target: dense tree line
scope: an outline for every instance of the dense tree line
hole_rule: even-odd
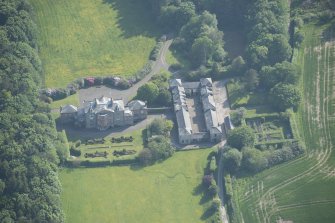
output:
[[[39,100],[37,91],[41,81],[41,64],[36,49],[36,27],[31,17],[33,7],[25,0],[8,0],[0,2],[0,125],[0,222],[64,222],[64,217],[61,207],[60,194],[61,188],[57,173],[57,164],[66,157],[67,149],[64,145],[65,138],[56,132],[53,119],[49,113],[49,108]]]
[[[190,61],[192,69],[195,70],[188,78],[197,78],[201,75],[205,75],[213,69],[217,70],[226,63],[226,53],[223,48],[223,32],[218,29],[218,22],[215,14],[209,12],[210,0],[207,5],[206,1],[188,0],[183,1],[179,0],[142,0],[150,4],[152,10],[157,16],[157,23],[168,33],[172,32],[175,33],[175,40],[172,47],[178,50],[178,52]]]

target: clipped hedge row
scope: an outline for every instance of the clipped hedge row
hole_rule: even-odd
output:
[[[93,161],[87,160],[83,161],[77,160],[67,160],[64,164],[68,167],[76,168],[74,167],[101,167],[110,166],[129,165],[135,164],[138,162],[137,159],[133,158],[134,159],[128,159],[112,160],[103,160]]]

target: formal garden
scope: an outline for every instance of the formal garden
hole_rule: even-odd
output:
[[[136,158],[138,154],[143,148],[142,130],[138,130],[129,133],[123,134],[117,134],[103,138],[96,138],[79,140],[70,143],[70,157],[67,161],[68,165],[73,166],[88,165],[92,165],[129,164],[134,163]]]

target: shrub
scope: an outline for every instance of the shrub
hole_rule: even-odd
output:
[[[79,147],[81,144],[81,140],[77,140],[75,143],[75,147]]]
[[[230,149],[226,152],[223,155],[223,159],[222,161],[225,169],[232,173],[236,172],[240,167],[241,165],[242,157],[242,153],[238,150],[234,148],[233,148],[231,149]]]
[[[119,80],[118,84],[115,86],[121,89],[127,89],[131,87],[131,85],[126,79],[123,79]]]
[[[103,83],[108,86],[112,87],[116,86],[115,85],[114,77],[110,76],[109,77],[105,77],[103,80]]]
[[[216,199],[213,199],[212,203],[211,208],[213,211],[218,211],[221,205],[221,202],[219,198],[214,198]]]
[[[270,90],[270,95],[272,106],[276,108],[281,111],[284,111],[289,108],[297,108],[301,100],[301,94],[298,88],[293,85],[289,84],[278,84]]]
[[[255,141],[255,135],[253,131],[250,127],[246,126],[241,126],[243,127],[239,127],[232,130],[228,133],[227,143],[231,146],[240,150],[242,149],[242,147],[248,146],[252,147],[254,145]]]
[[[70,149],[70,155],[72,156],[76,156],[77,157],[81,156],[81,150],[79,148],[75,148],[75,147],[73,144]]]
[[[251,149],[248,148],[243,151],[243,158],[242,162],[245,169],[246,167],[246,170],[251,172],[254,173],[258,172],[268,167],[268,161],[261,151],[253,148]]]
[[[163,46],[164,43],[160,41],[159,41],[151,52],[150,55],[150,60],[156,61],[158,58],[160,50]]]
[[[94,81],[94,85],[102,85],[103,83],[103,77],[96,77]]]
[[[85,82],[83,78],[79,78],[74,81],[74,83],[79,87],[77,88],[81,89],[85,87]]]
[[[213,173],[217,168],[217,166],[215,157],[214,155],[211,159],[209,167],[209,170]]]
[[[218,193],[218,188],[216,184],[211,184],[213,185],[209,186],[208,190],[208,194],[213,197]]]
[[[211,175],[204,175],[202,181],[203,185],[207,188],[208,188],[213,184],[214,180],[212,173]]]

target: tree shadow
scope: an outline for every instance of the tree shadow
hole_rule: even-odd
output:
[[[130,165],[130,170],[135,171],[139,171],[143,169],[144,168],[146,167],[137,163],[135,163]]]
[[[329,27],[326,28],[322,33],[322,42],[333,41],[335,41],[335,20],[334,20]]]
[[[122,37],[127,38],[140,35],[150,37],[159,37],[162,33],[160,29],[156,23],[156,18],[150,10],[150,6],[148,2],[144,1],[134,0],[103,0],[103,3],[109,5],[118,12],[117,22],[118,26],[122,31]]]
[[[209,208],[202,214],[201,219],[201,220],[205,220],[212,216],[215,212],[216,211],[211,208]]]
[[[199,203],[201,205],[202,205],[210,201],[210,199],[211,201],[213,197],[204,192],[202,197]]]

